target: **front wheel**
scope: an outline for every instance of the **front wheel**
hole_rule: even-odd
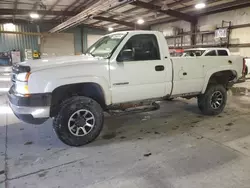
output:
[[[100,133],[102,129],[103,125],[103,111],[100,105],[95,101],[87,97],[77,96],[78,97],[73,97],[64,101],[61,106],[61,110],[55,118],[53,123],[53,127],[59,139],[64,143],[71,146],[81,146],[86,144],[94,140]]]
[[[205,93],[199,96],[198,97],[198,106],[202,113],[206,115],[217,115],[221,113],[225,107],[227,99],[227,92],[224,86],[222,85],[209,85]]]

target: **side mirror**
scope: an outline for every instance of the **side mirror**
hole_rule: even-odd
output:
[[[123,49],[119,55],[117,60],[120,62],[125,61],[129,61],[133,59],[133,53],[132,49],[124,49],[124,51]]]

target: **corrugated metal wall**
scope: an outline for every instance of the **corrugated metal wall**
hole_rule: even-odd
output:
[[[22,61],[24,58],[24,49],[28,49],[39,50],[38,40],[38,36],[25,35],[21,34],[8,34],[0,33],[0,52],[3,52],[13,50],[13,49],[22,51],[21,52]],[[12,31],[21,32],[37,32],[37,30],[36,25],[30,24],[22,25],[18,25],[14,24],[16,25],[12,28]],[[7,30],[6,25],[2,24],[0,24],[0,30],[5,31],[3,30]]]
[[[23,61],[24,59],[24,50],[27,49],[37,50],[41,51],[40,46],[38,43],[39,36],[26,35],[20,34],[6,34],[0,33],[0,52],[4,52],[12,50],[21,50],[21,56]],[[66,31],[64,32],[69,33],[73,33],[74,35],[74,48],[75,54],[81,54],[83,51],[87,49],[87,35],[90,34],[104,34],[107,32],[106,31],[88,28],[79,26],[80,27],[73,28]],[[10,30],[9,31],[22,32],[39,32],[37,29],[37,25],[35,24],[28,23],[26,24],[15,24],[15,27]],[[50,24],[40,24],[39,27],[40,32],[46,32],[51,28],[54,26]],[[0,31],[8,31],[8,28],[7,29],[5,24],[0,24]]]

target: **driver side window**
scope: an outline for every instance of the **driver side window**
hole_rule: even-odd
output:
[[[160,56],[158,43],[155,35],[151,34],[142,34],[138,35],[135,35],[130,38],[124,46],[119,55],[119,58],[126,61],[137,61],[156,60],[160,60]]]

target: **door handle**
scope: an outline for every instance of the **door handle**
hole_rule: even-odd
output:
[[[155,66],[155,71],[163,71],[165,69],[163,65],[159,65]]]
[[[184,72],[183,75],[186,76],[187,74],[187,72]]]
[[[230,60],[227,62],[230,64],[232,64],[232,61]]]

